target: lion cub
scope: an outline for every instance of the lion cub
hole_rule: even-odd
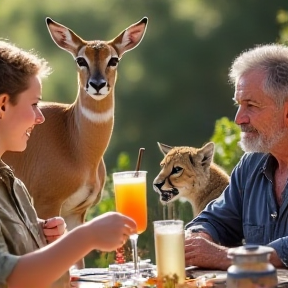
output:
[[[213,162],[214,150],[215,145],[212,141],[200,148],[188,147],[173,147],[157,142],[161,152],[165,155],[160,164],[161,168],[160,172],[153,181],[153,187],[156,192],[160,194],[160,200],[162,204],[166,204],[182,197],[187,199],[192,205],[194,217],[200,213],[210,201],[218,197],[229,183],[229,177],[227,173]]]

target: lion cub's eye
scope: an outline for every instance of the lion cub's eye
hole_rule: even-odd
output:
[[[172,174],[174,174],[178,173],[184,169],[178,166],[175,167],[173,167],[172,172]]]

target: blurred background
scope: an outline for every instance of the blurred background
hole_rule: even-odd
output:
[[[134,169],[140,146],[145,148],[141,169],[148,171],[148,228],[139,238],[139,248],[145,258],[151,258],[154,262],[153,233],[152,221],[162,219],[163,211],[158,195],[153,191],[152,182],[159,171],[159,163],[163,157],[158,148],[157,142],[175,146],[189,146],[200,147],[211,139],[215,131],[215,123],[222,118],[232,122],[236,111],[232,99],[234,90],[228,83],[227,76],[231,62],[239,53],[256,45],[274,42],[286,42],[288,38],[287,26],[288,20],[288,0],[282,0],[243,0],[239,1],[217,0],[85,0],[78,1],[59,0],[40,1],[36,0],[0,0],[0,37],[8,40],[25,49],[33,49],[48,60],[54,72],[43,84],[43,100],[70,103],[76,99],[77,80],[75,64],[70,54],[57,47],[51,39],[45,24],[45,17],[49,17],[71,29],[85,40],[111,40],[123,30],[146,15],[149,19],[146,35],[138,47],[123,56],[118,69],[118,79],[115,92],[116,96],[115,124],[112,139],[105,155],[108,177],[107,186],[101,203],[89,213],[88,218],[114,208],[110,176],[113,171],[124,169]],[[87,257],[86,266],[106,265],[109,260],[107,255],[93,253]],[[182,203],[183,207],[177,216],[187,222],[193,217],[189,203]],[[233,164],[227,157],[226,162],[227,168]],[[100,262],[95,258],[102,258]]]

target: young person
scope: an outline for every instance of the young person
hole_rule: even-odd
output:
[[[186,240],[186,266],[194,265],[209,268],[226,270],[231,264],[231,260],[227,258],[228,247],[239,246],[244,243],[249,244],[265,245],[275,248],[270,258],[271,263],[278,268],[288,266],[288,165],[288,47],[280,44],[270,44],[256,47],[240,54],[233,63],[229,74],[230,80],[235,86],[234,100],[238,108],[234,121],[241,127],[241,147],[246,152],[232,173],[230,183],[218,199],[208,204],[204,210],[190,223],[186,227],[191,233]]]
[[[64,234],[65,226],[63,218],[57,217],[45,221],[38,218],[25,185],[14,176],[12,169],[0,159],[0,288],[8,287],[13,288],[69,287],[69,268],[80,259],[94,249],[105,251],[112,251],[123,245],[128,239],[130,234],[136,233],[136,223],[131,219],[119,213],[113,212],[103,214],[77,228],[70,232]],[[29,138],[35,125],[43,123],[45,119],[37,104],[41,99],[41,83],[43,78],[49,75],[50,69],[47,62],[32,52],[26,52],[7,42],[0,40],[0,158],[7,151],[24,151]]]

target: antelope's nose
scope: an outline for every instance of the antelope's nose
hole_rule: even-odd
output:
[[[99,79],[101,80],[93,80],[89,81],[89,85],[91,86],[98,92],[104,87],[105,87],[107,83],[104,79]]]

